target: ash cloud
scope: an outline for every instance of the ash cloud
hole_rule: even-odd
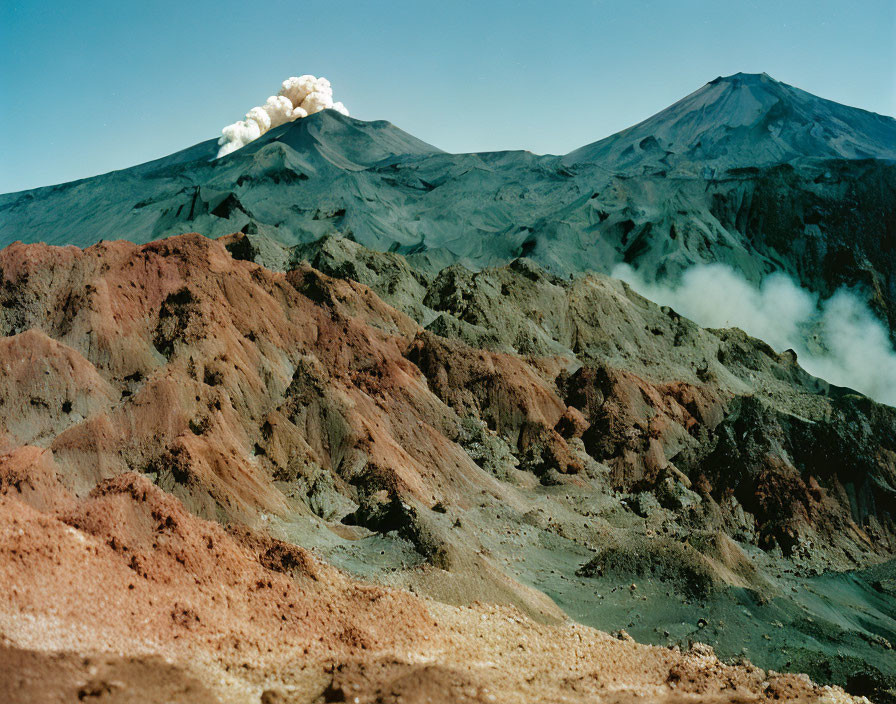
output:
[[[274,127],[302,118],[325,109],[333,109],[347,116],[349,112],[342,103],[333,101],[333,93],[331,84],[326,78],[309,75],[291,77],[283,81],[281,89],[276,95],[270,96],[263,105],[252,108],[246,115],[245,119],[224,127],[219,142],[218,158],[237,150],[259,137]]]
[[[779,352],[789,348],[797,352],[799,363],[809,373],[836,385],[849,387],[888,405],[896,406],[896,353],[886,327],[853,290],[842,288],[827,300],[805,290],[783,273],[771,274],[756,287],[730,267],[721,264],[699,265],[687,270],[677,284],[661,284],[646,282],[630,265],[620,264],[613,270],[612,275],[629,283],[638,293],[660,304],[667,305],[703,326],[712,328],[737,327],[769,344]]]

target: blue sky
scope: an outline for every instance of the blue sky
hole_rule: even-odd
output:
[[[896,0],[844,2],[789,0],[743,2],[604,0],[558,2],[460,1],[330,2],[129,1],[0,2],[0,193],[71,180],[147,161],[218,135],[221,128],[276,91],[284,77],[306,73],[327,76],[355,118],[387,120],[449,152],[524,148],[541,153],[563,153],[642,120],[719,75],[759,71],[827,98],[889,115],[896,115]]]

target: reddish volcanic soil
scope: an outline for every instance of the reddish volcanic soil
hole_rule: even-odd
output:
[[[492,432],[513,439],[514,445],[575,483],[585,467],[577,443],[600,414],[583,398],[584,413],[568,406],[549,382],[564,365],[549,358],[530,365],[517,356],[480,350],[426,332],[360,284],[331,278],[305,265],[284,275],[232,257],[221,243],[189,235],[140,246],[114,241],[86,249],[14,245],[0,252],[2,322],[11,333],[0,344],[0,700],[25,702],[417,702],[850,701],[841,690],[814,686],[807,678],[720,663],[705,645],[686,650],[645,646],[569,622],[547,598],[488,567],[466,522],[451,536],[439,521],[446,505],[459,511],[487,500],[522,512],[530,509],[516,489],[480,468],[460,445],[461,415],[478,414]],[[266,527],[269,516],[312,515],[312,508],[286,489],[327,475],[327,493],[314,494],[351,503],[355,523],[378,530],[390,522],[426,561],[434,582],[466,579],[503,604],[449,605],[397,588],[365,584],[297,545],[277,540]],[[608,382],[633,394],[616,393],[616,417],[637,416],[646,402],[663,409],[653,427],[652,454],[630,458],[638,482],[667,468],[661,444],[684,428],[720,414],[716,401],[687,386],[657,388],[621,374]],[[332,530],[350,530],[335,519]]]
[[[0,689],[5,701],[293,701],[426,702],[632,701],[648,695],[654,701],[749,701],[788,698],[846,702],[840,691],[816,687],[796,675],[778,676],[750,667],[724,666],[702,645],[688,652],[640,645],[576,625],[538,626],[512,608],[482,605],[451,607],[398,591],[356,583],[301,549],[240,528],[230,531],[189,514],[178,501],[139,476],[127,473],[101,483],[85,499],[74,499],[47,476],[54,468],[44,452],[26,448],[3,458],[4,497],[0,500],[0,617],[3,653]]]

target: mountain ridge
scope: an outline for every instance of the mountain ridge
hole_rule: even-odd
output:
[[[387,120],[361,120],[330,110],[324,110],[304,118],[279,126],[235,152],[253,153],[261,147],[274,141],[282,141],[293,146],[298,146],[291,135],[334,130],[320,129],[321,125],[341,124],[354,126],[365,125],[377,130],[391,130],[398,133],[406,145],[413,147],[411,151],[391,151],[391,157],[414,153],[424,154],[435,153],[458,155],[471,154],[501,154],[526,153],[538,158],[561,158],[570,163],[580,163],[586,160],[579,157],[602,145],[651,123],[677,106],[703,94],[709,87],[728,84],[738,87],[769,83],[829,105],[881,120],[894,142],[882,150],[884,157],[871,154],[849,156],[844,158],[875,158],[896,159],[896,118],[822,98],[774,79],[766,73],[754,74],[739,72],[728,76],[719,76],[709,81],[700,88],[644,120],[610,135],[572,150],[564,155],[546,154],[535,154],[526,149],[477,152],[446,152],[411,135]],[[29,193],[92,180],[127,171],[149,172],[163,161],[166,166],[206,158],[211,162],[217,152],[217,138],[212,138],[150,161],[70,181],[0,194],[0,197]]]
[[[839,286],[863,287],[873,306],[896,329],[896,225],[888,214],[896,210],[896,167],[889,142],[874,138],[879,127],[896,135],[896,120],[830,102],[762,75],[738,74],[712,81],[646,121],[562,157],[515,151],[468,154],[447,154],[384,121],[367,122],[323,112],[280,127],[222,159],[214,160],[214,140],[139,166],[72,183],[0,196],[0,247],[16,241],[87,246],[99,240],[124,238],[140,243],[193,230],[214,238],[235,232],[258,233],[286,246],[308,243],[328,234],[341,233],[372,249],[407,254],[416,265],[435,270],[457,261],[473,268],[499,266],[525,255],[562,277],[590,270],[608,274],[621,262],[642,270],[649,280],[674,279],[692,265],[718,261],[729,265],[754,284],[771,271],[783,271],[817,293],[830,296]],[[881,144],[878,158],[847,158],[857,144]],[[827,114],[831,122],[813,134],[805,115]],[[774,112],[782,95],[794,102],[791,110]],[[599,151],[597,161],[580,161],[581,149]],[[784,123],[792,125],[774,135],[767,127]],[[694,134],[706,135],[699,149],[693,147]],[[744,124],[729,130],[724,121],[736,119]],[[642,132],[656,123],[656,136]]]

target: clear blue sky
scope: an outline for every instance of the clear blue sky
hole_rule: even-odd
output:
[[[547,2],[399,0],[394,2],[178,0],[174,2],[125,0],[3,1],[0,6],[0,193],[56,183],[141,163],[218,135],[221,128],[276,91],[284,78],[308,72],[330,78],[337,95],[359,119],[387,119],[417,136],[451,152],[523,148],[542,153],[563,153],[642,120],[717,76],[739,72],[762,72],[827,98],[889,115],[896,115],[896,0],[789,0],[730,2],[719,0],[607,0]]]

